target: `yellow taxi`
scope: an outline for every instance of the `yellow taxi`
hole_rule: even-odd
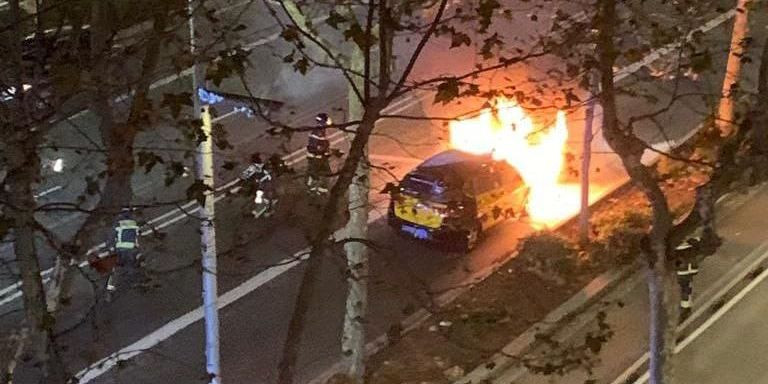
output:
[[[397,231],[417,239],[447,244],[468,252],[474,248],[484,231],[507,219],[520,217],[524,214],[528,189],[517,172],[508,163],[493,160],[490,156],[476,155],[456,150],[446,150],[426,160],[411,171],[396,185],[391,185],[386,190],[391,196],[388,212],[388,224]]]

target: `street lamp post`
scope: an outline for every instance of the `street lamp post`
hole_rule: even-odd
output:
[[[596,106],[599,89],[598,79],[595,72],[591,71],[587,74],[588,80],[589,94],[589,98],[586,104],[582,159],[581,174],[581,203],[579,221],[579,241],[582,246],[586,246],[589,242],[589,219],[590,215],[589,198],[589,171],[591,160],[591,146],[593,138],[593,129],[594,111]]]
[[[195,160],[196,176],[205,185],[204,200],[199,213],[201,238],[201,244],[203,287],[202,291],[204,312],[206,369],[210,379],[210,384],[221,384],[220,371],[219,330],[219,324],[217,296],[217,262],[214,219],[215,198],[213,158],[211,106],[222,102],[226,99],[234,103],[233,111],[251,116],[255,113],[252,105],[261,101],[260,99],[228,93],[217,93],[202,87],[197,86],[194,105],[199,113],[204,140],[199,143]],[[193,79],[193,83],[197,85],[197,81]],[[277,108],[278,102],[273,102]]]
[[[204,76],[196,58],[194,12],[197,0],[189,0],[188,4],[189,20],[189,35],[190,53],[195,61],[192,74],[194,118],[202,122],[201,127],[204,139],[198,143],[195,160],[196,178],[205,186],[203,203],[199,211],[201,240],[202,294],[204,314],[206,369],[211,384],[220,384],[219,319],[218,315],[217,270],[217,261],[214,219],[215,215],[213,155],[212,140],[212,122],[210,109],[213,99],[207,98],[201,85],[204,80]]]
[[[205,326],[205,342],[206,368],[211,384],[220,384],[219,324],[217,295],[217,258],[214,219],[215,215],[213,168],[213,153],[211,133],[212,124],[209,104],[205,104],[200,107],[203,133],[206,137],[198,146],[196,160],[196,172],[198,180],[201,180],[206,188],[204,192],[204,201],[199,212],[201,240],[202,282],[202,290]]]

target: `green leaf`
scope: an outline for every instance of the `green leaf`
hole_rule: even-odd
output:
[[[221,150],[225,150],[229,148],[235,148],[227,141],[227,133],[223,125],[218,123],[213,125],[212,130],[212,139],[214,144],[217,148]]]
[[[339,24],[345,23],[348,21],[345,17],[338,13],[333,10],[332,9],[326,21],[326,25],[327,24],[333,28],[338,30],[339,28]]]
[[[286,26],[284,30],[281,32],[280,36],[287,42],[292,43],[296,43],[300,42],[300,33],[296,27],[294,26]]]
[[[149,173],[153,169],[155,165],[164,163],[164,160],[158,155],[152,152],[146,151],[139,151],[137,154],[137,160],[138,166],[144,167],[145,174]]]
[[[493,35],[485,39],[481,48],[480,51],[484,59],[488,60],[494,56],[494,50],[497,49],[503,48],[504,44],[503,40],[499,36],[496,32]]]
[[[196,200],[202,207],[203,203],[204,205],[206,192],[211,191],[210,187],[204,184],[202,180],[197,179],[187,188],[186,193],[187,198],[191,200]]]
[[[282,61],[285,63],[293,63],[295,59],[295,55],[296,51],[292,49],[291,53],[290,53],[282,58]]]
[[[220,59],[207,66],[206,71],[206,79],[212,81],[214,85],[219,86],[223,80],[230,77],[234,74],[243,75],[248,61],[248,52],[238,48],[221,51],[219,54]]]
[[[497,0],[480,0],[478,7],[476,9],[478,17],[479,27],[479,32],[484,33],[487,31],[492,22],[493,15],[496,9],[500,8],[501,6]]]
[[[310,67],[310,63],[308,59],[306,57],[302,57],[293,64],[294,69],[296,70],[303,75],[306,75]]]
[[[365,51],[370,45],[371,37],[365,31],[360,24],[355,22],[344,32],[345,41],[352,40],[360,49]]]
[[[191,92],[182,92],[178,93],[164,93],[163,98],[161,102],[161,107],[167,107],[171,112],[173,118],[178,118],[183,107],[189,107],[193,106],[192,96]]]
[[[451,33],[451,44],[450,48],[459,47],[463,45],[470,46],[471,44],[471,40],[469,36],[465,33],[457,31],[454,28]]]
[[[440,102],[446,104],[455,99],[459,94],[459,81],[455,78],[450,78],[437,86],[437,91],[434,99],[434,103]]]
[[[179,177],[183,175],[186,170],[183,163],[176,161],[172,161],[166,168],[165,173],[164,183],[166,187],[172,185]]]

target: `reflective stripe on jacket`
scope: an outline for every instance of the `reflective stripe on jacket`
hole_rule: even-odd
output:
[[[690,276],[694,275],[698,273],[698,267],[693,263],[686,263],[682,265],[682,268],[678,268],[677,273],[678,276]]]
[[[325,136],[314,133],[309,134],[307,149],[308,157],[326,157],[330,155],[329,151],[330,147],[330,142]]]
[[[120,249],[132,249],[136,248],[138,240],[139,228],[135,220],[128,219],[124,220],[120,220],[117,227],[115,228],[116,236],[115,248]]]

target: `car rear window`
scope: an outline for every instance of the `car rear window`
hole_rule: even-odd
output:
[[[457,198],[457,192],[461,187],[457,188],[448,181],[431,175],[415,174],[410,174],[403,179],[400,185],[406,194],[416,196],[420,198],[438,202],[445,202]]]

